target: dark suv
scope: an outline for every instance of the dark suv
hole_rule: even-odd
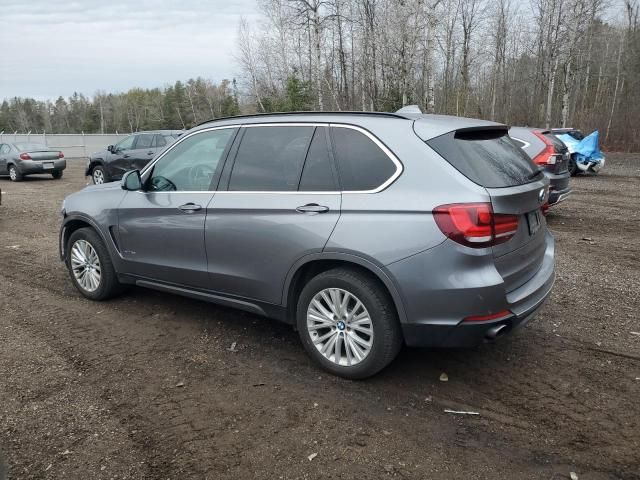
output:
[[[508,134],[520,146],[536,165],[540,166],[550,181],[548,202],[545,209],[561,202],[567,198],[571,192],[569,166],[571,157],[566,146],[549,130],[525,127],[511,127]]]
[[[88,160],[85,175],[91,176],[94,184],[100,184],[120,179],[126,171],[134,169],[142,169],[161,150],[175,141],[183,132],[170,130],[153,131],[136,133],[126,137],[115,145],[109,145],[106,150],[93,153]]]
[[[326,370],[353,379],[372,375],[391,362],[402,346],[463,347],[490,341],[529,321],[549,294],[554,280],[554,243],[540,209],[547,199],[548,180],[508,135],[504,125],[478,120],[418,114],[346,113],[309,113],[246,116],[212,121],[188,131],[142,170],[127,171],[120,184],[92,185],[67,197],[62,206],[61,256],[77,289],[88,298],[100,301],[116,294],[127,283],[226,305],[294,324],[309,355]]]

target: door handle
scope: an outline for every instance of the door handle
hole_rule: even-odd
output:
[[[186,213],[192,213],[201,210],[201,206],[190,202],[190,203],[185,204],[178,207],[180,210]]]
[[[296,211],[303,213],[324,213],[329,211],[329,207],[320,205],[313,203],[311,203],[306,205],[300,206],[296,208]]]
[[[148,153],[147,151],[147,155],[152,155],[155,153],[153,151],[149,151]]]
[[[122,157],[124,158],[128,158],[131,156],[128,154],[126,154]]]

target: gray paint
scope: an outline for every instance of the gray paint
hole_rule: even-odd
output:
[[[486,189],[470,181],[431,149],[424,140],[461,128],[493,127],[506,128],[494,123],[452,117],[430,116],[397,119],[386,115],[313,114],[275,115],[221,120],[192,129],[176,142],[210,128],[285,122],[354,125],[369,132],[402,164],[399,177],[376,193],[340,192],[225,192],[225,172],[233,160],[234,148],[227,157],[218,192],[124,192],[117,184],[89,187],[65,199],[63,225],[80,218],[90,218],[105,240],[121,278],[153,288],[159,288],[284,318],[275,311],[287,309],[291,282],[299,268],[319,260],[343,261],[366,268],[386,286],[397,308],[408,345],[456,344],[455,334],[465,316],[496,313],[510,307],[519,314],[517,323],[525,321],[546,296],[553,281],[553,241],[544,224],[530,239],[524,213],[540,208],[539,192],[549,183],[545,180],[505,189]],[[491,201],[496,211],[520,215],[519,231],[511,241],[493,248],[471,249],[447,239],[435,223],[431,210],[440,204]],[[295,207],[312,203],[329,207],[327,213],[299,213]],[[203,209],[187,215],[176,207],[188,202],[198,203]],[[466,330],[459,344],[468,344],[470,328]],[[153,171],[151,163],[143,172],[143,180]]]

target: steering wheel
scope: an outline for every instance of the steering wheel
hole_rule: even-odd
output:
[[[151,190],[156,191],[173,191],[177,190],[176,185],[170,180],[165,177],[161,176],[155,176],[151,178]]]
[[[209,186],[215,172],[213,168],[208,165],[204,164],[198,164],[190,167],[189,172],[189,178],[192,185],[198,187],[198,190],[202,189],[206,190]]]

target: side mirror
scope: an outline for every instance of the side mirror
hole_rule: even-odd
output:
[[[112,154],[114,150],[114,145],[110,145],[107,147],[107,151],[111,152]]]
[[[123,176],[121,180],[121,189],[128,191],[137,191],[142,189],[142,182],[139,170],[131,170],[126,172]]]

